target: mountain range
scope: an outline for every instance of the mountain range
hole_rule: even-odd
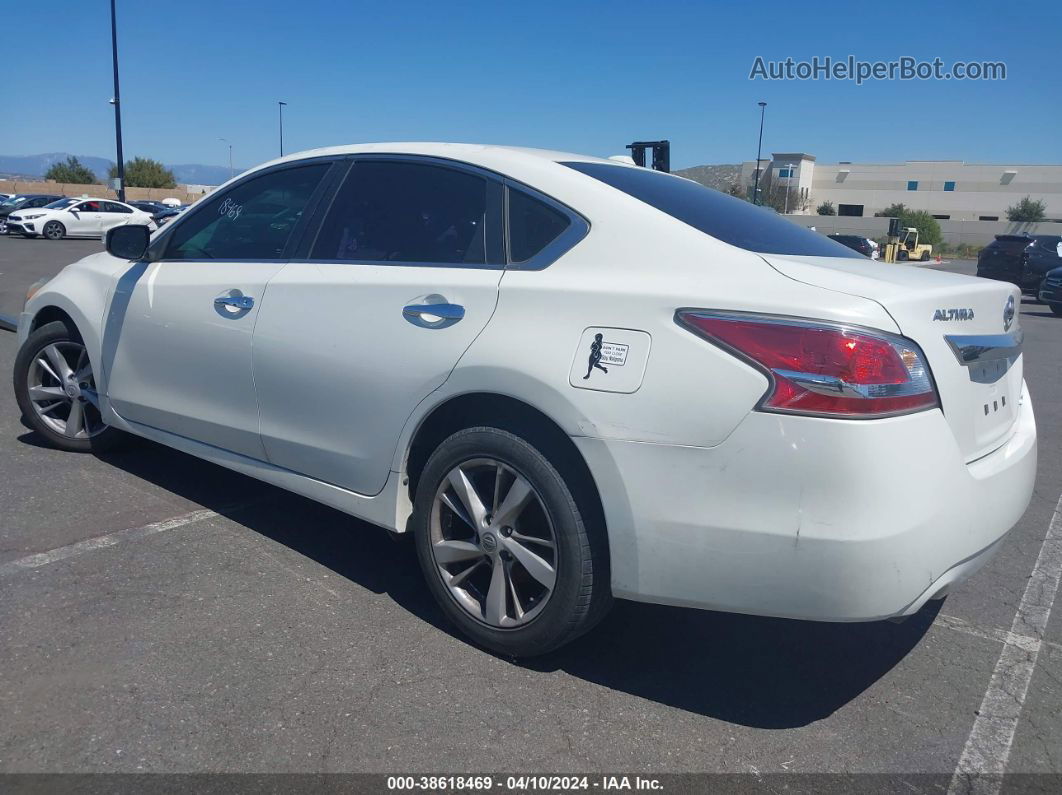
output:
[[[66,160],[71,154],[63,152],[20,156],[0,155],[0,176],[11,176],[41,178],[53,164]],[[696,166],[675,171],[675,173],[720,191],[724,191],[740,177],[740,164],[716,164]],[[173,173],[178,183],[185,184],[219,185],[229,179],[231,173],[227,167],[198,164],[176,164],[167,166]],[[97,174],[101,182],[105,182],[110,168],[113,164],[112,160],[95,156],[77,155],[80,162]]]
[[[40,179],[53,164],[64,161],[71,156],[68,152],[18,156],[8,155],[0,155],[0,176],[26,177]],[[176,164],[167,166],[173,173],[178,183],[187,184],[219,185],[230,178],[230,171],[227,167],[197,164]],[[101,182],[105,182],[110,168],[114,161],[105,158],[85,155],[76,155],[79,161],[97,175]]]

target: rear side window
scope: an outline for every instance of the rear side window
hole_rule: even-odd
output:
[[[789,221],[770,210],[727,195],[686,179],[643,168],[600,163],[566,162],[565,165],[615,188],[715,238],[735,246],[758,253],[857,258],[861,255],[821,234]]]
[[[330,164],[319,163],[266,173],[243,182],[207,201],[202,207],[176,226],[167,244],[163,259],[241,259],[264,260],[281,258],[295,228]]]
[[[487,264],[489,239],[487,228],[488,184],[484,178],[464,171],[423,163],[367,160],[356,162],[333,201],[311,253],[311,259],[480,266]]]
[[[541,251],[567,229],[571,222],[567,215],[519,190],[509,187],[508,192],[508,223],[510,246],[510,260],[514,263],[522,263],[529,260]]]
[[[103,202],[103,212],[114,213],[131,213],[132,211],[130,208],[118,203],[112,202]]]

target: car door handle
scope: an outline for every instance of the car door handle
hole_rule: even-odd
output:
[[[465,310],[463,306],[455,304],[445,303],[438,303],[436,304],[428,304],[408,305],[403,308],[403,313],[406,317],[417,318],[421,318],[426,315],[452,321],[457,321],[463,318],[465,314]]]
[[[219,296],[214,299],[214,305],[228,307],[240,310],[248,310],[252,308],[254,304],[254,299],[249,296]]]

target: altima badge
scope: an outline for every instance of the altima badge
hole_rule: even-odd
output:
[[[1009,331],[1014,322],[1015,314],[1015,303],[1013,295],[1009,296],[1005,307],[1003,316],[1004,324],[1004,331]]]
[[[938,309],[934,311],[933,321],[966,321],[974,319],[974,311],[971,307],[961,309]]]

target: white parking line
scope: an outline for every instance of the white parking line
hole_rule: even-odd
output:
[[[1049,525],[1047,533],[1011,627],[1009,640],[1004,644],[976,718],[949,786],[949,793],[999,793],[1024,702],[1027,694],[1062,575],[1062,497],[1060,497]]]
[[[191,512],[139,527],[131,528],[88,539],[5,563],[0,564],[0,579],[18,572],[37,568],[88,552],[116,545],[124,541],[137,539],[171,530],[218,516],[218,512],[204,509]]]

